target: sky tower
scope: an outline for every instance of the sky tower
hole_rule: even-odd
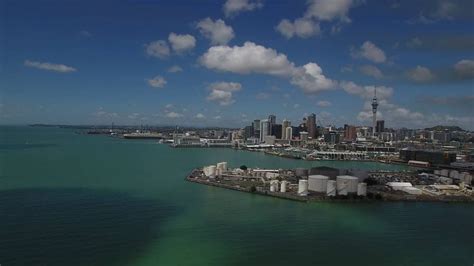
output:
[[[376,120],[378,104],[376,94],[376,87],[374,90],[374,97],[372,101],[372,107],[373,117],[373,121],[372,136],[375,137],[376,127]]]

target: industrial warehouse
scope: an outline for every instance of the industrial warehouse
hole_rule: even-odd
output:
[[[438,170],[433,173],[419,172],[414,170],[401,172],[387,171],[369,171],[354,169],[338,169],[324,166],[311,168],[281,169],[271,169],[247,168],[244,164],[238,168],[229,168],[227,162],[221,162],[214,165],[210,165],[199,169],[195,169],[186,177],[187,181],[234,190],[263,195],[305,202],[312,201],[347,201],[354,202],[377,201],[432,201],[455,202],[474,202],[474,196],[472,188],[472,174],[465,172],[461,173],[451,170]]]

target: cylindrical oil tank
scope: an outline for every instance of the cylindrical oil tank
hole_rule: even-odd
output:
[[[222,170],[225,171],[227,171],[228,167],[228,166],[227,162],[221,162],[222,166]]]
[[[327,186],[326,195],[329,196],[336,196],[336,181],[334,180],[328,180],[327,182]]]
[[[442,169],[441,171],[441,175],[447,177],[449,177],[449,170],[447,169]]]
[[[456,170],[452,170],[449,172],[449,176],[450,178],[459,179],[459,172]]]
[[[277,192],[278,190],[278,180],[273,180],[271,181],[270,182],[270,191],[273,192]]]
[[[346,176],[337,176],[336,180],[337,192],[338,195],[346,195],[349,193],[357,193],[357,189],[358,179],[357,177],[350,176],[344,175]]]
[[[310,175],[308,178],[308,190],[311,191],[323,193],[326,193],[327,187],[327,182],[329,179],[329,177],[328,176],[320,175]]]
[[[304,168],[296,168],[295,171],[295,175],[299,177],[307,177],[308,175],[308,171],[309,173],[308,169]]]
[[[357,195],[360,196],[366,196],[367,194],[367,184],[365,183],[360,183],[358,184]]]
[[[298,185],[298,194],[301,196],[307,196],[308,192],[308,180],[302,179],[300,179]]]
[[[280,185],[280,192],[282,193],[286,193],[287,185],[287,181],[282,181]]]

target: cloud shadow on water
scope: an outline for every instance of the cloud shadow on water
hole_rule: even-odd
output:
[[[19,189],[0,191],[0,264],[5,265],[121,265],[129,263],[140,256],[151,242],[160,239],[160,225],[170,217],[176,214],[176,209],[171,206],[166,206],[157,201],[133,196],[123,193],[90,189]]]

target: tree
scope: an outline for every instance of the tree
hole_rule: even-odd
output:
[[[240,168],[241,170],[246,171],[248,169],[246,165],[241,165]]]

